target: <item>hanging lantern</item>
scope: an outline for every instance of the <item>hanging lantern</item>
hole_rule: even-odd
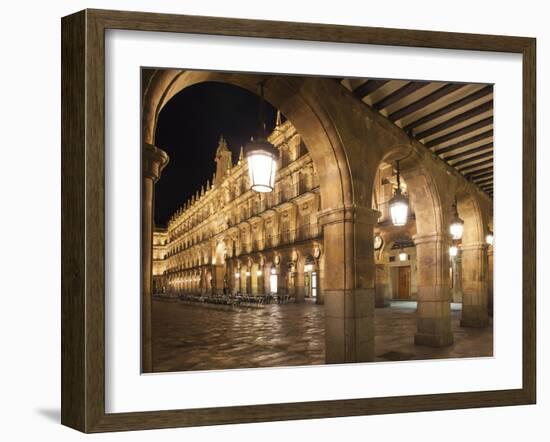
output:
[[[454,208],[454,216],[451,222],[450,227],[450,234],[454,240],[459,240],[462,238],[464,229],[464,222],[459,216],[457,206],[457,201],[455,196],[455,201],[453,206]]]
[[[256,274],[258,277],[262,276],[262,271],[261,270],[257,270]]]
[[[264,100],[263,83],[260,84],[261,94],[259,117],[260,126],[258,138],[250,140],[244,148],[244,154],[247,160],[251,189],[254,191],[263,193],[272,192],[274,188],[275,182],[277,163],[279,153],[276,147],[267,141],[265,133],[264,108]]]
[[[403,226],[407,223],[408,215],[408,198],[402,194],[400,183],[400,177],[399,160],[397,160],[397,187],[394,195],[391,199],[389,203],[390,211],[393,226]]]
[[[407,253],[401,248],[401,249],[399,253],[399,260],[402,262],[407,261],[408,257]]]
[[[456,257],[458,253],[458,247],[454,245],[452,245],[449,249],[449,255],[452,257]]]
[[[489,246],[492,246],[494,241],[494,235],[492,231],[490,230],[489,230],[486,236],[486,241]]]

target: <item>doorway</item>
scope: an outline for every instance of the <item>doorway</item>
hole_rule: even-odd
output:
[[[411,271],[411,266],[403,266],[398,268],[398,291],[397,295],[398,299],[410,299],[410,293]]]
[[[313,300],[316,300],[317,296],[317,272],[311,271],[313,272],[307,272],[306,271],[305,276],[306,298]]]
[[[276,293],[278,292],[277,285],[277,274],[271,274],[270,277],[270,292],[272,293]]]

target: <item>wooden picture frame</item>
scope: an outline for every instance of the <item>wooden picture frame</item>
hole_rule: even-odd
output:
[[[536,41],[532,38],[298,23],[100,10],[84,10],[62,19],[62,407],[61,416],[62,424],[84,432],[99,432],[346,416],[530,404],[536,401],[536,142],[535,114]],[[316,41],[501,52],[522,54],[523,60],[523,206],[523,384],[519,389],[307,402],[110,414],[105,412],[105,222],[105,76],[105,29],[116,29]]]

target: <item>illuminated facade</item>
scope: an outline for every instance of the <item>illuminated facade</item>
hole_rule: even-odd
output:
[[[153,288],[155,293],[165,293],[167,288],[166,279],[168,247],[168,233],[167,229],[161,228],[155,228],[153,233],[152,264]]]
[[[166,230],[156,229],[153,234],[153,266],[154,292],[177,296],[183,293],[218,294],[239,293],[257,295],[272,293],[289,296],[299,302],[306,299],[322,302],[323,245],[322,232],[318,223],[320,204],[319,184],[313,163],[300,136],[289,121],[281,123],[279,118],[277,125],[268,140],[279,149],[280,155],[274,192],[261,194],[250,190],[248,167],[241,154],[237,164],[233,164],[231,153],[224,138],[220,138],[215,158],[216,170],[212,182],[208,182],[171,217]]]

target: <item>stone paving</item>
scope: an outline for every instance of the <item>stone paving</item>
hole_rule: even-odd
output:
[[[177,301],[153,300],[153,364],[155,372],[284,366],[324,364],[324,307],[311,303],[278,305],[268,305],[260,309],[231,309],[219,306],[188,305]],[[459,327],[460,311],[452,311],[452,321],[455,343],[449,347],[438,349],[414,345],[415,317],[414,307],[403,305],[376,309],[375,323],[376,337],[376,361],[491,356],[493,351],[492,325],[484,329],[469,329]]]

